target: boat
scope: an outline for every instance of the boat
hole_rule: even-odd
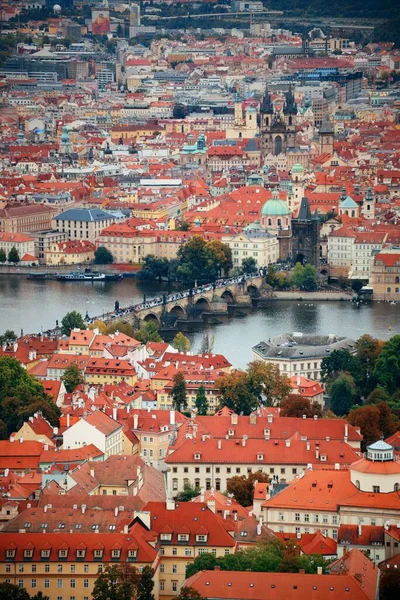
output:
[[[59,281],[86,281],[90,282],[101,281],[106,281],[106,277],[104,273],[95,272],[93,271],[85,272],[75,271],[77,272],[72,272],[60,275],[55,278]]]
[[[124,275],[120,273],[105,273],[105,280],[108,281],[118,281],[123,279]]]
[[[27,279],[30,280],[42,280],[49,279],[50,275],[48,273],[44,272],[42,273],[32,273],[27,276]]]

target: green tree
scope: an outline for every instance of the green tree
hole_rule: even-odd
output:
[[[283,399],[280,404],[280,416],[289,417],[296,417],[300,418],[304,415],[310,418],[315,416],[321,417],[322,413],[320,405],[316,402],[311,403],[309,399],[305,398],[298,394],[293,394]]]
[[[163,340],[159,334],[159,328],[158,324],[152,321],[149,321],[142,324],[139,330],[134,332],[134,338],[141,342],[145,344],[148,342],[160,342]]]
[[[13,263],[15,264],[19,262],[20,260],[19,254],[14,245],[9,252],[8,255],[8,262]]]
[[[180,264],[177,269],[177,276],[180,281],[189,285],[196,282],[201,283],[211,281],[220,275],[222,271],[226,272],[232,267],[232,255],[231,250],[227,245],[223,244],[218,240],[207,242],[202,236],[194,235],[182,246],[178,249],[178,257]]]
[[[175,336],[172,342],[172,346],[177,350],[180,352],[189,352],[191,348],[191,343],[189,339],[181,332],[178,332]]]
[[[155,600],[155,597],[153,593],[154,583],[154,569],[147,565],[143,569],[141,575],[138,587],[137,600]]]
[[[7,426],[8,435],[20,428],[24,420],[22,413],[30,406],[54,407],[54,405],[46,395],[42,384],[29,374],[22,366],[17,359],[6,356],[0,357],[0,418]],[[58,425],[58,419],[54,426]]]
[[[181,372],[177,372],[173,377],[173,386],[171,392],[173,407],[174,409],[179,411],[183,410],[187,408],[187,403],[186,384],[184,374]]]
[[[185,105],[178,103],[174,105],[173,114],[173,118],[176,119],[185,119],[185,118],[187,114],[187,109]]]
[[[247,373],[239,370],[235,370],[230,373],[220,378],[216,381],[216,388],[219,399],[219,403],[220,407],[226,406],[238,414],[249,415],[259,407],[259,401],[257,396],[253,389]]]
[[[184,485],[183,491],[179,492],[177,496],[176,495],[176,500],[180,502],[188,502],[190,501],[197,496],[198,496],[199,491],[195,489],[190,486],[191,485],[185,484],[187,485]]]
[[[1,248],[0,251],[0,263],[5,263],[7,259],[6,253],[5,253],[4,249]]]
[[[9,583],[0,583],[0,596],[1,600],[49,600],[49,596],[43,595],[41,591],[33,596],[29,595],[25,588],[20,588],[19,586]]]
[[[180,591],[177,597],[176,596],[176,600],[205,600],[198,591],[193,588],[194,587],[183,586]]]
[[[253,502],[255,482],[265,483],[269,482],[269,477],[259,470],[258,472],[249,474],[247,477],[245,475],[239,476],[235,476],[227,480],[227,492],[233,495],[236,501],[243,506],[246,507],[252,506]]]
[[[364,285],[362,281],[358,280],[353,280],[351,286],[353,291],[357,293],[358,294]]]
[[[159,258],[153,255],[147,255],[143,261],[141,270],[138,273],[138,277],[143,280],[156,280],[160,281],[164,278],[168,278],[169,265],[169,261],[165,258]]]
[[[209,408],[207,400],[206,393],[205,389],[203,385],[200,385],[197,392],[196,399],[195,403],[198,415],[203,416],[208,414],[208,408]]]
[[[140,576],[136,568],[129,565],[116,565],[107,566],[97,579],[94,585],[92,596],[92,600],[136,600],[137,592],[140,580]]]
[[[338,377],[338,374],[342,372],[346,372],[351,374],[354,380],[358,380],[360,376],[360,370],[358,361],[356,357],[350,353],[346,348],[342,350],[335,350],[329,354],[329,356],[324,357],[321,363],[321,372],[322,380],[326,383],[333,380]]]
[[[256,260],[252,257],[247,257],[242,260],[242,269],[243,273],[249,274],[257,272],[257,265]]]
[[[390,402],[390,397],[388,393],[382,388],[381,387],[377,387],[368,395],[367,400],[367,404],[371,404],[373,405],[377,404],[382,401],[386,402]]]
[[[266,284],[267,283],[273,287],[275,286],[276,280],[276,272],[275,267],[271,264],[268,265],[266,280]]]
[[[379,340],[367,334],[365,334],[358,339],[355,344],[356,354],[356,358],[358,362],[359,372],[359,377],[357,377],[358,386],[360,390],[360,395],[365,397],[376,387],[376,379],[374,375],[374,371],[377,359],[379,358],[383,345]]]
[[[117,331],[126,335],[130,337],[135,338],[135,332],[132,325],[129,323],[120,319],[112,321],[106,328],[106,334],[113,334],[117,332]]]
[[[356,388],[354,380],[350,374],[346,373],[341,373],[333,382],[330,386],[329,389],[330,402],[331,408],[336,415],[342,416],[348,413],[354,403],[356,392]]]
[[[400,335],[395,335],[386,342],[384,344],[379,356],[376,361],[374,371],[374,376],[378,384],[390,394],[394,394],[400,387]]]
[[[0,335],[0,344],[8,344],[8,343],[17,339],[17,336],[14,331],[10,330],[7,330],[3,333],[5,334]]]
[[[86,329],[86,325],[83,320],[82,315],[76,311],[71,311],[64,316],[61,322],[61,331],[62,335],[69,336],[72,330],[76,328],[82,330]]]
[[[76,364],[72,362],[72,364],[68,366],[65,370],[63,375],[61,379],[64,383],[67,392],[70,393],[74,391],[77,387],[85,382],[82,372]]]
[[[300,263],[296,263],[292,271],[291,276],[291,280],[294,286],[300,289],[307,291],[312,291],[318,288],[317,280],[317,274],[316,270],[312,265],[308,265],[304,266]]]
[[[97,264],[110,264],[114,261],[112,253],[105,247],[103,246],[99,246],[95,251],[94,256],[95,258],[94,262]]]
[[[260,403],[270,406],[280,404],[280,402],[290,394],[292,390],[289,379],[284,375],[281,374],[277,366],[263,361],[256,360],[248,364],[248,375],[251,389],[258,399]]]
[[[191,229],[191,225],[190,223],[186,221],[181,221],[183,222],[180,222],[177,228],[178,231],[188,231]]]

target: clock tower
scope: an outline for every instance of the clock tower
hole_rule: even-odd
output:
[[[322,154],[333,154],[334,150],[334,129],[329,117],[325,116],[322,122],[319,130],[320,152]]]

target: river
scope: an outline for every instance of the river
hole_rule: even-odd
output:
[[[298,331],[306,333],[313,333],[346,335],[356,339],[366,332],[383,340],[395,334],[400,334],[400,304],[394,305],[375,303],[357,308],[350,302],[304,302],[277,300],[268,302],[263,308],[255,309],[242,316],[232,316],[223,323],[208,325],[209,337],[214,336],[214,351],[225,355],[235,367],[244,367],[252,358],[251,348],[260,341],[280,333]],[[22,329],[26,333],[49,329],[69,311],[74,310],[94,316],[113,310],[115,301],[119,300],[121,307],[142,301],[144,292],[150,297],[168,289],[163,285],[146,283],[127,278],[120,282],[99,282],[93,283],[46,281],[29,281],[24,276],[0,274],[0,333],[9,328],[19,334]],[[199,350],[203,335],[202,331],[188,332],[194,352]]]

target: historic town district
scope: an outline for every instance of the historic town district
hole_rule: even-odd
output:
[[[382,342],[365,333],[357,340],[329,331],[312,334],[287,330],[272,338],[261,334],[246,372],[214,352],[212,336],[206,331],[200,353],[192,353],[186,326],[263,306],[263,302],[285,298],[297,302],[383,302],[387,308],[400,301],[400,53],[393,43],[372,41],[371,27],[314,27],[297,34],[292,20],[284,29],[260,1],[221,3],[214,8],[242,16],[242,22],[216,21],[203,29],[177,26],[169,3],[61,0],[3,1],[0,11],[0,283],[11,276],[41,281],[43,305],[30,307],[39,320],[34,332],[15,332],[13,322],[0,336],[0,594],[1,600],[168,600],[172,599],[265,600],[372,600],[397,598],[400,587],[400,335]],[[161,292],[103,315],[84,314],[74,305],[49,331],[41,332],[39,314],[46,311],[46,279],[60,279],[59,285],[103,286],[107,278],[131,277],[160,284]],[[201,9],[184,0],[175,6],[176,15]]]

